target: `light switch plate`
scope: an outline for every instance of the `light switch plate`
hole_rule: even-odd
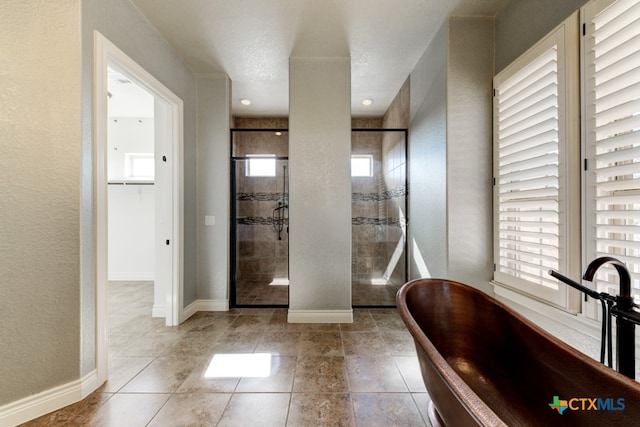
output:
[[[205,225],[209,226],[211,225],[215,225],[215,216],[205,216]]]

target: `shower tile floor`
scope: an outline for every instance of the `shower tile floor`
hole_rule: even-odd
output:
[[[110,284],[109,309],[109,350],[110,362],[108,382],[82,401],[24,424],[28,426],[165,426],[188,425],[217,426],[429,426],[427,411],[429,399],[421,379],[413,342],[395,309],[355,309],[353,324],[288,324],[286,309],[235,309],[228,312],[199,312],[178,327],[165,327],[163,319],[150,318],[154,286],[148,282],[114,282]],[[235,372],[233,367],[222,368],[230,377],[212,372],[214,355],[227,355],[225,361],[243,361],[256,355],[263,364],[266,356],[266,374]],[[259,366],[258,361],[239,366]]]
[[[272,285],[264,281],[258,281],[238,280],[236,287],[236,304],[241,305],[278,305],[289,306],[288,293],[289,287],[281,285]],[[395,296],[400,286],[388,285],[374,285],[364,282],[352,282],[352,305],[357,306],[395,306]]]

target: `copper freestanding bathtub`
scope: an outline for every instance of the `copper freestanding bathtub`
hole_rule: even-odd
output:
[[[414,339],[423,379],[432,401],[429,412],[433,425],[462,426],[623,426],[640,425],[640,384],[599,363],[552,336],[500,302],[484,293],[461,283],[440,279],[418,279],[405,284],[397,294],[397,307]]]

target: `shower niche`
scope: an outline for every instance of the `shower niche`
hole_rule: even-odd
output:
[[[284,128],[236,128],[231,130],[232,157],[231,162],[232,201],[231,254],[232,279],[231,288],[231,305],[237,307],[263,306],[272,307],[287,307],[289,298],[289,256],[288,221],[289,217],[288,174],[288,131]]]

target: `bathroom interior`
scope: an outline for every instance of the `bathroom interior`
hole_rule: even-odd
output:
[[[546,285],[532,286],[530,293],[496,280],[493,176],[492,79],[582,5],[607,1],[509,0],[491,14],[451,16],[444,21],[425,23],[432,14],[420,14],[420,28],[434,28],[423,48],[406,71],[410,79],[410,97],[400,103],[406,115],[401,122],[389,123],[389,116],[373,119],[354,119],[350,129],[385,129],[388,133],[351,132],[351,155],[363,162],[371,155],[372,176],[351,177],[350,199],[340,198],[339,211],[350,209],[351,251],[350,282],[328,288],[313,275],[291,287],[286,285],[293,268],[287,268],[291,240],[287,226],[297,218],[291,211],[290,189],[296,181],[293,151],[296,138],[282,145],[292,124],[280,119],[230,118],[231,104],[239,101],[240,73],[224,74],[202,61],[196,73],[176,51],[199,45],[182,36],[191,23],[173,26],[157,16],[175,17],[176,2],[135,1],[83,2],[83,6],[37,4],[45,13],[20,20],[17,12],[9,19],[22,24],[38,19],[44,29],[52,26],[43,16],[67,13],[72,17],[69,34],[37,52],[24,67],[42,79],[40,94],[51,94],[49,64],[69,78],[60,80],[60,96],[37,97],[7,94],[20,107],[44,117],[59,111],[61,120],[23,123],[17,114],[15,135],[6,140],[25,141],[22,130],[58,124],[59,133],[45,128],[40,135],[26,134],[33,141],[50,134],[45,146],[62,154],[52,163],[49,156],[30,156],[30,168],[7,163],[9,172],[38,186],[38,191],[19,190],[7,179],[5,192],[25,200],[26,210],[7,213],[7,230],[22,233],[15,248],[6,242],[9,261],[41,264],[41,255],[31,249],[45,247],[61,259],[34,275],[29,271],[4,286],[7,298],[16,308],[15,322],[3,324],[18,345],[2,349],[8,387],[0,402],[6,404],[64,385],[87,381],[95,389],[102,374],[96,356],[101,331],[95,304],[93,202],[92,126],[93,30],[101,32],[162,81],[184,101],[184,270],[180,272],[180,309],[188,317],[199,311],[222,311],[232,306],[287,306],[288,302],[299,304],[288,312],[298,315],[325,309],[338,320],[351,307],[382,307],[395,304],[389,297],[403,280],[421,277],[447,277],[470,285],[511,306],[556,337],[597,361],[602,320],[597,299],[585,297],[544,276]],[[607,204],[606,197],[583,193],[579,185],[566,192],[578,198],[567,240],[572,257],[559,270],[578,281],[582,267],[620,241],[611,253],[633,267],[632,293],[637,296],[640,288],[637,241],[638,171],[613,177],[628,202],[615,203],[609,214],[627,216],[596,225],[595,215],[582,217],[582,200],[594,211],[596,199]],[[614,294],[620,289],[614,269],[604,270],[593,289]],[[247,177],[251,154],[263,165],[275,162],[273,177]],[[235,142],[259,137],[273,141],[246,151],[236,146],[230,154],[230,129]],[[637,141],[628,145],[635,154],[616,165],[627,171],[637,165]],[[23,68],[6,70],[19,87],[29,88],[33,81],[23,84]],[[254,47],[257,39],[233,45],[243,60],[252,56],[243,47]],[[74,238],[61,241],[59,233],[51,233],[51,224],[68,224],[63,233]],[[405,142],[384,142],[397,128],[405,135]],[[607,155],[613,164],[630,151],[615,149]],[[16,26],[11,44],[22,47],[23,35]],[[49,172],[48,179],[30,180],[34,170]],[[41,206],[60,206],[60,212],[42,215]],[[560,294],[565,300],[545,300],[540,293]],[[316,217],[304,216],[307,229],[313,231]],[[310,270],[305,256],[300,256],[298,270]],[[58,306],[35,313],[33,306],[49,306],[54,299]],[[630,133],[637,137],[637,108],[630,116],[635,125]],[[396,178],[392,169],[402,167],[404,155],[404,178]],[[389,13],[380,23],[410,15]],[[354,65],[369,64],[354,50]],[[45,45],[47,34],[26,41]],[[228,26],[209,23],[201,26],[212,31]],[[298,145],[296,154],[313,167]],[[581,228],[575,217],[592,221]],[[306,41],[323,39],[310,32]],[[335,257],[325,257],[319,263],[332,263]],[[50,347],[44,358],[41,343]],[[350,18],[365,17],[364,9]],[[30,219],[30,230],[19,227]],[[343,148],[331,146],[329,155]],[[26,317],[40,315],[38,323]],[[400,155],[384,157],[389,150]],[[250,129],[270,129],[261,134]],[[378,148],[360,151],[369,144]],[[396,20],[389,28],[400,28]]]

